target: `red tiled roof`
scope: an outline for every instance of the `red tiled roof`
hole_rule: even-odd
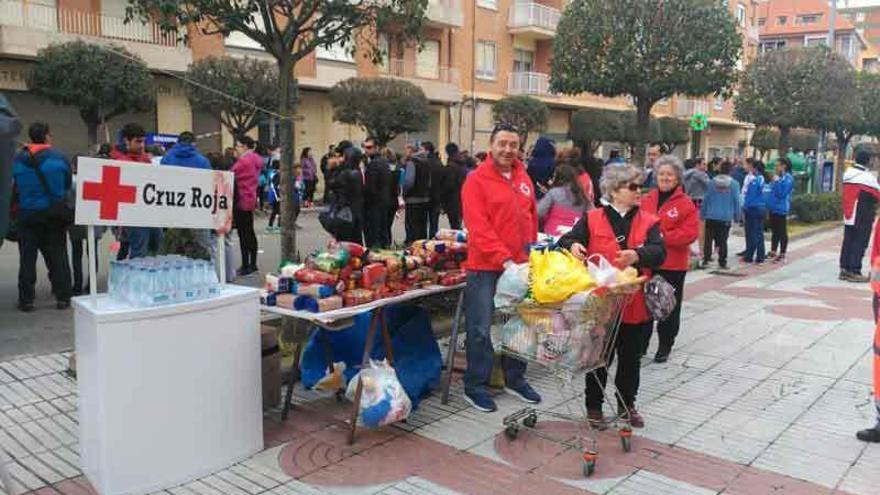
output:
[[[765,24],[758,29],[761,36],[773,36],[816,33],[827,33],[830,23],[830,9],[827,0],[770,0],[757,6],[757,19],[766,18]],[[855,27],[849,19],[838,13],[834,28],[838,31],[854,31]],[[821,14],[819,21],[815,23],[802,25],[796,24],[796,17],[809,14]],[[778,25],[778,19],[781,15],[788,18],[784,25]]]

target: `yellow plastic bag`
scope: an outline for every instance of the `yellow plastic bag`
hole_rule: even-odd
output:
[[[576,293],[586,291],[596,287],[596,282],[589,273],[585,265],[568,251],[543,251],[535,250],[530,253],[530,265],[533,297],[540,304],[550,304],[563,302]]]

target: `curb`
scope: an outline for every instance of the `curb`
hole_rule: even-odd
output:
[[[823,225],[807,229],[794,235],[790,235],[789,242],[800,240],[811,236],[817,234],[823,233],[841,228],[843,222],[837,222],[827,225]]]

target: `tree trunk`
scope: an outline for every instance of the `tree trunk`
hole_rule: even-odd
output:
[[[290,103],[297,90],[297,84],[293,73],[294,63],[291,56],[277,60],[279,72],[279,91],[278,112],[281,116],[279,124],[279,143],[281,151],[280,183],[282,196],[281,207],[281,260],[293,260],[297,252],[296,246],[295,209],[292,203],[294,186],[293,173],[294,149],[295,143],[293,114],[296,106]]]
[[[645,165],[646,160],[646,155],[648,142],[650,135],[650,114],[653,103],[646,101],[641,98],[636,98],[637,106],[637,142],[635,147],[634,160],[637,164]]]
[[[779,156],[786,156],[789,147],[789,143],[790,127],[779,127],[779,135],[778,150]]]
[[[99,122],[95,121],[90,122],[86,122],[87,131],[88,137],[88,146],[90,154],[94,150],[98,140],[97,136],[98,132]]]

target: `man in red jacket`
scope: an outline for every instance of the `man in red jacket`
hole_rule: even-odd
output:
[[[528,262],[529,245],[537,240],[537,210],[534,190],[525,166],[518,158],[520,139],[515,127],[502,123],[493,130],[490,141],[490,152],[485,161],[467,177],[461,192],[464,221],[468,229],[467,285],[465,295],[467,370],[464,377],[465,399],[481,412],[494,412],[497,408],[487,389],[493,365],[493,347],[490,334],[490,329],[494,307],[493,301],[497,282],[503,270],[512,265]],[[530,403],[538,403],[542,399],[525,380],[526,362],[505,356],[503,360],[505,390]]]

